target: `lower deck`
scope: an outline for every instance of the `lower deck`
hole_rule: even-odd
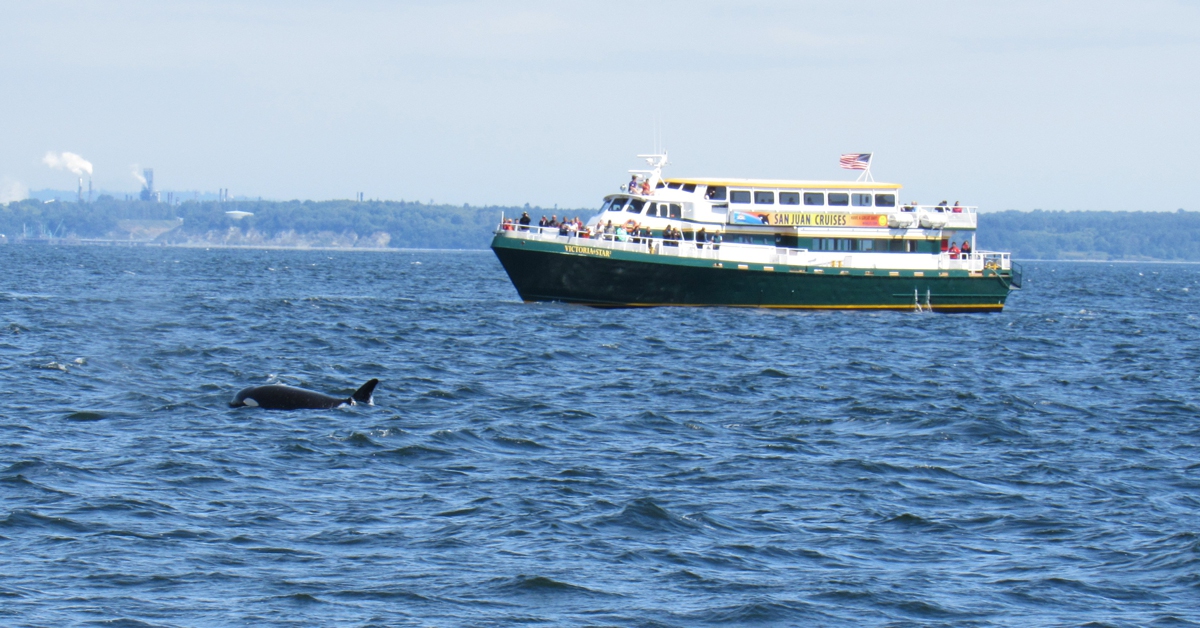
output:
[[[954,311],[1000,311],[1011,289],[1019,286],[1020,275],[994,261],[973,258],[939,261],[940,256],[924,255],[930,268],[898,268],[844,264],[832,259],[814,265],[796,253],[759,246],[758,257],[720,245],[690,242],[606,242],[576,238],[532,236],[519,232],[499,232],[491,245],[524,301],[558,301],[610,307],[665,306],[729,306],[816,309],[876,309]]]

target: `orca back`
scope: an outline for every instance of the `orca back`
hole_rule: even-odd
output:
[[[278,384],[246,388],[239,392],[230,403],[230,407],[261,407],[267,409],[289,410],[304,409],[329,409],[347,405],[355,405],[359,403],[373,405],[373,392],[379,379],[372,379],[359,388],[351,397],[345,398],[335,397],[314,391]]]

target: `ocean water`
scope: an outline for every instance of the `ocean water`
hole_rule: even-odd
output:
[[[610,625],[615,626],[1179,626],[1200,624],[1200,265],[1027,263],[1025,286],[999,315],[689,309],[605,310],[521,302],[490,252],[351,252],[8,246],[0,251],[0,625],[197,626],[387,625],[400,626]],[[288,412],[226,407],[242,387],[276,381],[346,395],[373,376],[382,380],[372,407]]]

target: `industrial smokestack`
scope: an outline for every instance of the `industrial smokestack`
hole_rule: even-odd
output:
[[[157,201],[157,195],[154,188],[154,174],[152,168],[147,168],[143,170],[143,176],[141,177],[144,182],[144,186],[139,198],[144,201]]]
[[[77,195],[78,201],[81,205],[83,202],[83,195],[82,176],[78,180],[78,186]]]

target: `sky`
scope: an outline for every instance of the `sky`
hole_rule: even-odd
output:
[[[33,188],[74,189],[75,175],[44,163],[46,152],[70,151],[93,163],[95,188],[136,193],[135,167],[153,167],[160,190],[228,190],[236,196],[290,199],[372,198],[447,203],[597,207],[657,145],[670,151],[669,176],[854,180],[857,173],[837,167],[842,152],[874,152],[874,178],[905,185],[904,200],[961,202],[988,210],[1196,210],[1200,174],[1200,1],[912,1],[744,2],[400,1],[2,1],[0,12],[0,202]]]

